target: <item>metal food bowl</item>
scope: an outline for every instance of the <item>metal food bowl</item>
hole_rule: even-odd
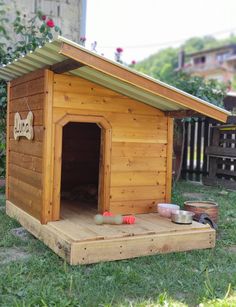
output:
[[[194,213],[188,211],[182,210],[178,210],[180,211],[173,212],[171,215],[171,221],[178,224],[192,224]]]

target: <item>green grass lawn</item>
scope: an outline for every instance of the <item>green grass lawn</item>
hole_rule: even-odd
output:
[[[217,201],[220,205],[220,214],[217,244],[216,249],[158,255],[128,260],[82,266],[71,267],[40,242],[30,235],[26,241],[12,234],[11,229],[19,227],[18,223],[6,216],[3,208],[5,203],[3,194],[0,194],[0,306],[111,306],[227,306],[236,306],[236,192],[222,193],[221,189],[207,187],[201,185],[182,182],[175,187],[173,194],[173,202],[180,204],[185,200],[184,193],[188,192],[203,193],[205,199]],[[3,257],[5,252],[8,257]],[[15,257],[11,258],[14,253]]]

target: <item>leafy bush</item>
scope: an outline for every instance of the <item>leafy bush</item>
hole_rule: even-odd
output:
[[[15,44],[11,43],[14,41],[8,36],[5,25],[10,22],[5,16],[5,6],[4,2],[0,1],[0,33],[1,37],[0,46],[0,65],[5,65],[35,49],[40,46],[53,39],[53,35],[56,33],[62,34],[59,27],[55,25],[53,20],[45,15],[41,12],[38,12],[34,17],[27,21],[25,16],[22,17],[20,12],[16,12],[16,17],[13,23],[13,30],[17,37],[18,38]],[[7,84],[4,80],[0,80],[0,178],[5,175],[5,136],[6,119],[7,97]],[[8,41],[11,45],[7,46]]]

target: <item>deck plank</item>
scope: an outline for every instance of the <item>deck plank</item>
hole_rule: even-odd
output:
[[[96,225],[94,222],[94,216],[96,213],[95,207],[87,208],[89,204],[74,202],[62,201],[61,220],[56,222],[50,222],[49,225],[59,232],[70,237],[73,241],[78,242],[103,240],[147,235],[160,234],[193,230],[209,229],[209,225],[205,225],[194,222],[192,225],[180,225],[172,223],[170,220],[159,216],[157,213],[141,214],[136,214],[136,223],[132,225]]]
[[[63,216],[61,220],[56,222],[50,222],[44,225],[21,209],[9,201],[6,201],[6,210],[8,215],[19,221],[21,225],[51,248],[56,253],[72,265],[94,263],[98,262],[125,259],[156,254],[191,250],[196,249],[211,248],[215,246],[215,230],[205,225],[199,224],[193,225],[192,229],[190,224],[183,228],[179,228],[169,220],[159,217],[158,214],[145,214],[137,215],[137,223],[133,225],[102,225],[104,226],[95,225],[93,221],[93,211],[83,211],[84,208],[66,207],[62,210]],[[148,234],[147,231],[154,232]]]

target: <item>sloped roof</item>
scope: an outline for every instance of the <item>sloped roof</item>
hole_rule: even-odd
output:
[[[226,122],[227,118],[231,113],[225,110],[162,82],[101,56],[63,37],[59,37],[51,42],[47,43],[42,47],[0,68],[0,78],[9,81],[41,68],[46,67],[50,69],[54,68],[61,64],[65,63],[66,70],[62,71],[59,69],[53,71],[62,72],[81,77],[89,80],[121,93],[125,95],[167,112],[176,111],[192,110],[220,121]],[[69,58],[73,61],[72,65],[67,62]],[[78,65],[73,64],[78,62]]]

